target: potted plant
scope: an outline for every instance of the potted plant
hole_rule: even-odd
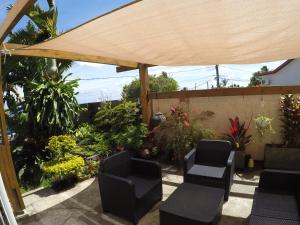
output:
[[[227,140],[231,142],[233,147],[236,152],[235,157],[235,167],[238,169],[244,169],[246,164],[245,159],[246,155],[245,150],[246,146],[250,143],[252,136],[253,135],[247,135],[251,120],[250,121],[247,127],[246,126],[245,122],[241,123],[240,122],[239,117],[236,116],[234,119],[230,118],[229,117],[230,124],[229,133],[223,135],[223,139]]]
[[[272,119],[268,117],[263,115],[259,115],[254,119],[257,131],[258,131],[261,137],[262,137],[267,133],[274,133],[274,131],[272,127]]]
[[[282,169],[299,170],[300,168],[300,132],[300,97],[296,97],[292,95],[292,94],[281,96],[282,128],[282,136],[283,142],[280,144],[267,144],[265,147],[265,156],[264,167],[271,169]]]

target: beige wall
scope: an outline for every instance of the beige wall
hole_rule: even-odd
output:
[[[260,114],[273,118],[272,125],[275,133],[265,135],[264,137],[260,137],[255,127],[254,119],[252,120],[249,131],[249,134],[253,134],[253,141],[247,147],[246,151],[251,154],[254,159],[259,160],[263,160],[264,154],[264,145],[267,143],[281,143],[280,100],[281,94],[273,94],[271,95],[255,95],[233,96],[198,97],[192,97],[179,100],[178,98],[158,99],[152,99],[153,105],[153,111],[154,113],[159,111],[165,113],[169,113],[170,109],[170,106],[184,105],[189,112],[191,119],[195,118],[200,112],[209,110],[215,113],[214,116],[203,122],[202,123],[204,127],[214,129],[218,135],[220,135],[228,130],[229,126],[228,118],[238,116],[241,121],[246,121],[247,124],[253,114],[253,119]]]

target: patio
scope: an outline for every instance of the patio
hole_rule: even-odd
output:
[[[24,196],[24,200],[26,207],[26,214],[19,219],[19,225],[25,225],[78,225],[114,224],[129,224],[128,222],[110,214],[103,214],[102,209],[97,178],[92,178],[78,184],[73,188],[57,194],[51,189],[43,189]],[[241,225],[246,223],[251,210],[254,191],[258,184],[260,170],[258,169],[252,172],[236,173],[234,176],[234,180],[229,199],[224,205],[221,219],[218,225]],[[183,180],[180,170],[173,167],[164,165],[163,168],[163,202],[167,199]],[[159,214],[158,210],[160,203],[158,203],[140,220],[139,224],[159,224]]]

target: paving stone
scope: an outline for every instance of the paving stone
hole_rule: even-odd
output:
[[[74,187],[66,191],[60,193],[56,193],[50,189],[43,189],[25,196],[24,201],[26,205],[26,212],[28,216],[23,217],[19,222],[20,225],[109,225],[131,224],[120,218],[110,214],[103,214],[101,204],[100,196],[97,179],[93,178],[78,184]],[[251,211],[254,191],[258,184],[259,176],[259,172],[235,173],[234,180],[229,199],[223,206],[223,214],[219,225],[244,225]],[[167,199],[183,181],[182,172],[171,166],[163,166],[163,202]],[[159,225],[159,205],[162,203],[158,203],[151,209],[149,213],[142,218],[139,223],[141,225]]]

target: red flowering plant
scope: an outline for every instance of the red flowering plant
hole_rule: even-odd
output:
[[[229,133],[223,135],[223,139],[230,141],[232,144],[234,149],[238,151],[244,151],[246,147],[246,145],[250,143],[252,139],[252,135],[247,135],[252,118],[249,122],[248,126],[246,127],[246,122],[240,123],[239,117],[236,116],[234,119],[230,118],[229,119],[230,122]]]
[[[163,123],[154,130],[154,136],[155,142],[158,147],[161,151],[169,152],[169,157],[172,161],[176,163],[180,163],[183,159],[186,154],[191,150],[196,139],[198,140],[202,138],[211,138],[215,135],[211,130],[202,128],[196,126],[190,122],[189,114],[181,107],[171,107],[170,114]]]

